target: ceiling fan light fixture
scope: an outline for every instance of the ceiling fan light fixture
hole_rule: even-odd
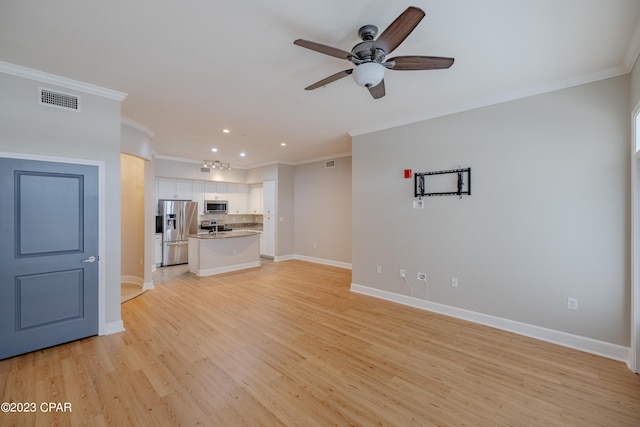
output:
[[[375,62],[366,62],[355,67],[352,74],[355,81],[358,85],[365,87],[373,87],[378,85],[382,81],[384,77],[385,67],[379,63]]]

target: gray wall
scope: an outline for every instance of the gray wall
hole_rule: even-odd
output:
[[[251,184],[256,184],[264,182],[266,180],[277,180],[278,176],[278,165],[274,164],[250,169],[247,170],[245,175],[246,183]]]
[[[630,326],[629,247],[630,224],[629,109],[630,77],[624,76],[356,137],[353,142],[353,283],[407,296],[411,285],[416,296],[438,303],[629,347]],[[402,178],[403,169],[424,172],[460,167],[472,167],[472,196],[424,198],[425,209],[412,209],[413,180]],[[579,311],[567,310],[567,297],[578,297]],[[415,278],[418,271],[428,274],[427,288]],[[399,268],[407,269],[408,284],[399,277]],[[458,277],[459,288],[450,287],[450,277]]]
[[[325,168],[325,160],[296,166],[294,179],[295,183],[295,253],[304,256],[350,264],[352,260],[352,220],[351,201],[352,191],[351,187],[352,163],[352,157],[335,158],[335,168]],[[356,222],[361,220],[354,212],[353,221]],[[371,213],[367,211],[360,214],[366,217]],[[353,235],[354,241],[359,236]]]
[[[278,177],[276,183],[277,216],[276,223],[276,230],[277,234],[276,243],[276,257],[287,257],[295,254],[295,216],[294,178],[295,180],[294,166],[278,164]]]
[[[636,373],[640,371],[640,260],[638,259],[640,250],[638,243],[640,242],[639,217],[640,215],[640,168],[639,161],[634,153],[633,155],[635,159],[632,166],[633,171],[632,180],[633,180],[634,214],[635,229],[633,230],[632,237],[635,241],[632,249],[634,276],[632,279],[632,285],[634,289],[632,293],[633,297],[632,306],[635,330],[632,339],[632,345],[633,349],[631,367]],[[637,60],[630,76],[631,86],[630,109],[633,114],[637,108],[640,104],[640,65]],[[640,130],[636,128],[636,134],[632,135],[631,148],[630,152],[635,152],[636,139]],[[636,120],[633,116],[631,120]]]
[[[630,106],[633,110],[640,102],[640,66],[637,60],[632,70],[631,75],[631,101]]]
[[[100,161],[105,162],[105,201],[109,212],[120,212],[120,143],[121,131],[120,102],[113,100],[84,93],[77,93],[81,98],[81,112],[72,112],[38,105],[38,87],[42,86],[74,95],[74,91],[48,84],[40,84],[35,81],[0,73],[0,151]],[[106,215],[105,222],[106,231],[104,264],[106,277],[105,321],[108,323],[120,321],[120,280],[121,276],[120,255],[120,215]]]

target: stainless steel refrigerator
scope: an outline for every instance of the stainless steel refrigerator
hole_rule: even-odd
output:
[[[159,208],[162,219],[163,233],[162,258],[162,266],[167,266],[180,264],[184,264],[188,262],[188,234],[197,234],[197,202],[187,201],[159,200]]]

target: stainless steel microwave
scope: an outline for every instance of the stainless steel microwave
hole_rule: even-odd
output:
[[[228,210],[228,201],[216,200],[205,200],[205,206],[204,213],[221,214],[226,214]]]

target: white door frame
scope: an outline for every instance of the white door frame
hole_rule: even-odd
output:
[[[636,147],[640,148],[640,127],[637,122],[640,118],[640,103],[634,109],[632,113],[631,152],[631,246],[631,341],[628,365],[629,369],[636,373],[640,373],[640,151]]]
[[[105,220],[105,165],[104,161],[48,156],[24,153],[6,152],[0,151],[0,157],[17,159],[76,164],[93,166],[97,166],[98,170],[98,220],[99,224],[98,237],[99,241],[98,254],[99,258],[98,271],[98,335],[105,335],[112,332],[107,330],[105,318],[106,309],[105,305],[106,301],[106,291],[105,286],[106,282],[105,265]]]

